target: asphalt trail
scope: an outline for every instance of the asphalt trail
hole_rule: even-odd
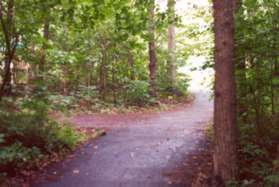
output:
[[[212,103],[208,99],[208,95],[204,93],[196,93],[196,99],[190,106],[173,111],[164,112],[152,115],[142,119],[132,120],[127,121],[127,117],[122,120],[119,118],[114,122],[119,124],[123,123],[131,125],[117,125],[109,131],[107,135],[86,145],[75,153],[74,158],[55,165],[48,169],[47,174],[47,179],[33,184],[34,187],[153,187],[176,186],[190,186],[190,178],[188,183],[172,183],[165,174],[171,171],[179,166],[187,153],[197,149],[197,144],[203,137],[202,129],[212,117]],[[81,126],[94,126],[94,118],[90,121],[90,115],[86,120],[78,119],[73,119],[74,122]],[[108,126],[105,122],[103,126]]]

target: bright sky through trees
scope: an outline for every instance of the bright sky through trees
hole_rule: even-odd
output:
[[[193,5],[198,6],[206,6],[204,7],[210,6],[210,4],[208,0],[177,0],[176,3],[176,10],[180,15],[184,13],[185,11],[193,9]],[[159,4],[161,9],[164,10],[166,9],[167,5],[167,0],[157,0],[156,2]]]
[[[191,79],[190,85],[190,89],[194,91],[198,90],[203,89],[209,85],[212,80],[213,74],[214,73],[213,69],[209,69],[203,70],[200,69],[207,61],[206,57],[202,56],[197,56],[195,54],[191,55],[187,62],[187,65],[179,69],[179,72],[187,74]],[[183,23],[187,25],[192,24],[198,25],[201,30],[207,27],[210,23],[206,20],[201,17],[194,16],[197,14],[197,7],[208,9],[209,12],[212,6],[208,0],[176,0],[176,12],[180,17]],[[167,7],[167,0],[156,0],[160,8],[160,11],[166,11]],[[197,41],[193,40],[187,36],[184,37],[183,40],[187,41],[186,44],[195,45]],[[181,33],[184,31],[180,28],[177,28],[177,33]],[[195,69],[195,71],[192,70]]]

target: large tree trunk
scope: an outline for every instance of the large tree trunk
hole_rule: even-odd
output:
[[[151,0],[149,7],[149,29],[148,27],[149,35],[149,40],[148,44],[149,52],[149,79],[150,87],[149,92],[150,90],[150,95],[155,96],[156,96],[156,66],[157,60],[156,55],[155,36],[155,1],[153,0]]]
[[[169,86],[171,89],[172,91],[175,87],[176,79],[176,63],[175,44],[175,0],[168,0],[168,10],[169,18],[168,37],[168,61],[167,66],[168,82]]]
[[[237,144],[236,109],[235,79],[234,74],[234,64],[233,60],[234,54],[234,2],[231,0],[213,0],[214,14],[214,21],[215,43],[215,52],[214,56],[215,64],[215,81],[214,124],[215,137],[214,156],[214,175],[224,183],[227,181],[236,179],[237,175]]]

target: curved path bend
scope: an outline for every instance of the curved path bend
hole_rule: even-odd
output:
[[[190,106],[173,111],[163,112],[156,114],[137,120],[127,120],[124,116],[123,121],[120,117],[115,123],[119,124],[119,128],[115,127],[110,130],[107,135],[86,145],[75,153],[72,159],[53,165],[47,172],[51,177],[42,182],[33,184],[34,187],[121,187],[153,187],[176,186],[188,186],[189,184],[171,183],[165,174],[180,166],[186,154],[195,150],[199,141],[203,138],[201,130],[212,117],[212,104],[208,99],[208,94],[202,93],[197,93],[195,101]],[[85,120],[73,119],[74,122],[81,126],[89,126],[94,125],[94,117],[89,117]],[[120,123],[129,123],[129,125],[123,127]],[[108,121],[108,124],[113,122]]]

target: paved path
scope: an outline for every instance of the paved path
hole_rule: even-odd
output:
[[[197,143],[202,137],[201,128],[208,122],[212,116],[212,103],[208,101],[207,94],[198,93],[196,97],[195,101],[189,106],[179,110],[159,113],[140,120],[130,121],[131,125],[124,127],[114,128],[109,131],[107,135],[85,146],[75,154],[73,159],[55,165],[47,172],[60,176],[32,185],[36,187],[119,187],[153,187],[176,186],[189,186],[189,184],[171,184],[169,180],[164,174],[179,166],[187,153],[197,149]],[[90,126],[91,123],[82,123],[83,126]],[[121,119],[118,119],[117,123],[121,123]]]

